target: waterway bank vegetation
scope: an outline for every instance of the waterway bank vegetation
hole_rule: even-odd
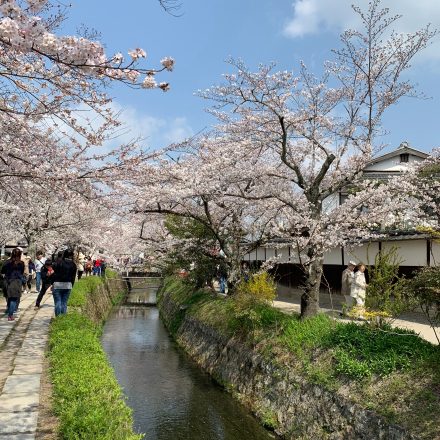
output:
[[[266,359],[286,369],[293,369],[310,383],[319,385],[330,391],[343,395],[352,401],[384,417],[386,421],[403,426],[422,439],[433,439],[440,435],[440,425],[438,418],[440,407],[440,349],[407,330],[392,328],[386,325],[376,326],[336,321],[324,314],[302,321],[298,315],[287,315],[271,306],[270,280],[262,278],[243,283],[234,296],[224,298],[213,294],[211,289],[196,289],[187,281],[170,276],[165,281],[159,301],[169,294],[178,307],[169,325],[170,331],[177,335],[185,317],[191,317],[213,328],[227,338],[235,338]],[[253,407],[253,411],[260,412],[261,419],[268,419],[266,410]],[[260,295],[255,295],[255,285],[263,286],[267,280],[266,289],[259,289]],[[274,417],[270,417],[271,425],[277,426]]]
[[[130,408],[126,405],[124,396],[100,343],[100,339],[104,315],[93,321],[88,315],[97,316],[96,312],[91,312],[85,309],[93,306],[87,300],[97,291],[103,288],[105,283],[101,277],[87,277],[78,281],[73,288],[69,306],[76,306],[74,310],[70,310],[68,314],[53,320],[50,331],[49,346],[50,377],[53,384],[53,410],[60,422],[59,431],[59,438],[75,439],[113,440],[117,439],[138,440],[143,437],[132,430],[133,421]],[[107,313],[111,309],[112,303],[123,296],[118,289],[107,287]],[[109,276],[114,278],[115,274],[110,272]]]

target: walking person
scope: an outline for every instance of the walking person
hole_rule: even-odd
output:
[[[29,270],[29,276],[28,274],[27,284],[28,292],[31,293],[32,287],[32,282],[34,278],[35,277],[36,277],[35,269],[35,265],[31,258],[29,258],[28,266]]]
[[[73,260],[73,251],[68,249],[64,253],[64,257],[53,264],[53,268],[54,272],[53,277],[53,290],[52,292],[54,300],[55,310],[55,316],[59,316],[61,314],[66,314],[67,310],[67,303],[73,286],[75,281],[77,271],[77,267]]]
[[[100,267],[101,273],[101,277],[104,277],[105,279],[105,273],[107,266],[107,264],[104,258],[101,261]]]
[[[93,262],[93,275],[98,276],[102,275],[101,274],[101,261],[99,257]]]
[[[25,251],[20,247],[16,248],[21,252],[21,260],[24,264],[24,273],[22,279],[22,290],[24,290],[24,293],[27,293],[26,288],[27,282],[29,275],[29,262],[30,258],[27,255],[27,251]],[[18,305],[17,308],[18,310]]]
[[[349,263],[346,268],[342,273],[341,286],[341,295],[343,295],[345,299],[346,305],[349,311],[353,307],[353,298],[351,295],[351,288],[354,278],[354,270],[357,264],[353,261],[349,261]]]
[[[53,277],[52,276],[54,272],[52,266],[52,262],[49,258],[48,260],[46,260],[41,270],[41,276],[42,286],[37,298],[35,308],[36,309],[40,308],[40,305],[44,295],[46,292],[51,286],[53,281]]]
[[[84,272],[85,267],[84,267],[86,262],[85,255],[80,251],[79,251],[75,262],[77,265],[77,279],[79,280],[81,279]]]
[[[92,270],[93,264],[92,260],[90,256],[88,256],[84,266],[85,272],[85,276],[91,276],[92,274]]]
[[[5,282],[8,299],[7,302],[7,307],[8,321],[15,321],[14,314],[18,306],[17,304],[21,296],[22,290],[22,282],[25,271],[25,265],[22,259],[22,252],[16,247],[12,252],[10,259],[6,261],[1,270],[1,272],[5,277]]]
[[[367,285],[365,276],[365,272],[366,266],[362,263],[357,265],[351,287],[350,295],[354,300],[359,312],[360,316],[362,316],[364,311],[365,305],[366,291]]]
[[[38,252],[34,263],[35,267],[36,279],[36,290],[39,295],[41,288],[42,276],[41,271],[45,263],[45,260],[42,252]]]

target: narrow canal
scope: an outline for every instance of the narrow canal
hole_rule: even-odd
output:
[[[135,304],[150,303],[154,300],[156,287],[145,289],[132,288],[127,300],[128,304],[114,309],[105,326],[102,339],[103,346],[115,371],[117,378],[127,397],[127,403],[133,410],[135,428],[138,432],[146,434],[146,440],[262,440],[275,439],[274,435],[261,427],[253,416],[249,413],[207,375],[200,371],[176,345],[167,332],[159,317],[158,309]]]

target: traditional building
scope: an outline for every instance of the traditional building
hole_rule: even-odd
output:
[[[353,260],[367,264],[374,264],[376,255],[381,251],[396,247],[401,261],[401,273],[411,273],[414,269],[425,266],[432,266],[440,264],[440,243],[433,241],[429,235],[418,233],[413,230],[396,230],[389,236],[375,240],[371,240],[352,250],[341,248],[333,249],[325,254],[324,263],[324,272],[329,284],[338,289],[340,285],[340,275],[349,260]],[[411,147],[404,141],[396,150],[390,152],[374,158],[364,169],[363,174],[368,179],[386,180],[405,170],[410,165],[424,160],[430,155],[426,153]],[[283,247],[282,242],[274,243],[259,248],[245,256],[244,260],[252,264],[258,264],[272,258],[277,257],[279,264],[279,271],[285,274],[285,278],[297,277],[299,272],[297,267],[299,263],[298,256],[294,249],[289,246]],[[331,210],[344,203],[348,193],[343,191],[326,199],[322,209]]]

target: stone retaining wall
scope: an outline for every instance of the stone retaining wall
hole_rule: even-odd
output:
[[[103,284],[97,286],[94,292],[90,293],[87,297],[87,301],[82,311],[83,314],[96,323],[101,323],[106,319],[114,304],[114,301],[122,292],[127,293],[127,285],[125,281],[119,278],[110,278],[103,280]]]
[[[261,420],[273,426],[276,432],[286,439],[367,440],[416,440],[417,438],[400,426],[388,424],[382,417],[352,402],[346,397],[335,392],[331,392],[320,386],[309,383],[291,368],[278,365],[274,362],[264,358],[258,353],[236,339],[226,337],[207,325],[186,315],[172,299],[164,292],[159,305],[163,321],[169,327],[180,321],[180,327],[176,330],[176,340],[196,362],[226,388],[233,391],[242,402],[246,403]]]

